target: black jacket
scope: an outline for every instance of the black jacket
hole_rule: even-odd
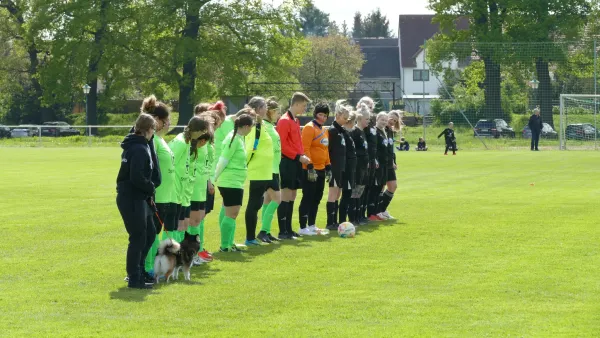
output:
[[[128,134],[121,144],[123,151],[121,157],[121,164],[117,179],[117,193],[121,195],[129,196],[134,199],[145,200],[154,195],[155,190],[155,186],[152,181],[152,177],[154,166],[151,156],[149,143],[144,136],[132,134]]]
[[[357,158],[360,158],[361,161],[368,161],[368,143],[364,131],[359,128],[355,127],[350,133],[351,136],[354,142],[356,155]]]
[[[389,154],[388,145],[388,138],[384,131],[376,128],[377,138],[377,159],[379,163],[379,168],[388,168],[388,158]]]
[[[160,169],[157,155],[154,146],[153,138],[154,140],[154,134],[148,143],[150,150],[153,166],[152,177],[152,181],[155,187],[156,188],[157,188],[161,185],[162,179],[161,173]],[[129,132],[130,134],[134,134],[134,130],[133,126]]]
[[[420,149],[424,149],[426,146],[426,142],[424,141],[422,142],[418,142],[418,146],[416,146]]]
[[[337,172],[345,170],[347,153],[346,152],[346,145],[345,136],[346,132],[343,127],[334,121],[331,127],[328,131],[329,135],[329,144],[328,148],[329,152],[332,170]]]
[[[543,123],[541,117],[542,116],[536,116],[538,115],[534,114],[530,117],[528,125],[531,131],[533,132],[537,132],[539,133],[543,128]]]
[[[455,142],[456,140],[454,132],[454,130],[449,128],[447,128],[443,130],[441,134],[439,134],[438,138],[439,138],[443,135],[444,135],[446,143],[449,144]]]
[[[345,171],[349,172],[357,170],[356,169],[357,157],[356,150],[356,146],[351,134],[346,129],[344,135],[344,136],[346,147],[346,167]]]
[[[363,130],[367,141],[369,162],[370,164],[374,163],[377,158],[377,131],[375,126],[371,125],[370,125]]]

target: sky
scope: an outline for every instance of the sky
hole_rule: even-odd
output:
[[[398,31],[398,16],[401,14],[433,14],[433,12],[427,8],[429,0],[335,0],[313,0],[316,7],[330,15],[330,20],[334,20],[339,26],[345,20],[350,30],[351,29],[354,15],[357,10],[364,14],[367,14],[379,7],[384,15],[386,15],[390,22],[390,27],[397,37]],[[276,3],[281,1],[275,0],[272,2]]]

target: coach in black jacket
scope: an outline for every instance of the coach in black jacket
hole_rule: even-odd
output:
[[[144,262],[156,236],[156,231],[152,220],[150,207],[146,201],[155,193],[155,185],[152,180],[154,166],[149,145],[149,141],[154,133],[156,122],[150,114],[141,113],[136,121],[134,132],[126,136],[121,145],[123,151],[121,157],[121,164],[117,179],[117,195],[116,202],[129,236],[129,244],[127,252],[126,268],[128,276],[128,287],[133,288],[152,288],[144,283]]]
[[[539,151],[538,146],[540,136],[543,126],[542,120],[540,115],[540,111],[539,107],[534,109],[534,114],[530,117],[528,125],[532,133],[531,138],[531,150]]]

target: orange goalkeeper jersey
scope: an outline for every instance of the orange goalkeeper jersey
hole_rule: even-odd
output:
[[[329,143],[328,136],[328,130],[314,120],[305,125],[302,131],[302,141],[305,153],[305,154],[310,160],[316,170],[324,170],[326,166],[330,165],[330,160],[328,147]],[[308,167],[304,164],[302,168],[306,169]]]

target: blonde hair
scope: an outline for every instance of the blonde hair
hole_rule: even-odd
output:
[[[368,107],[365,103],[360,103],[358,108],[356,112],[357,118],[356,117],[357,122],[364,120],[362,119],[369,121],[371,113]]]
[[[375,106],[375,102],[374,101],[371,97],[365,96],[359,100],[357,104],[357,108],[361,108],[360,107],[362,104],[366,105],[369,110],[371,111],[373,110]]]
[[[360,115],[357,112],[353,111],[351,111],[349,117],[347,121],[347,124],[355,124],[358,116]]]
[[[351,106],[347,105],[347,101],[342,99],[336,101],[335,108],[335,116],[345,115],[347,114],[349,115],[352,109]]]
[[[395,111],[391,111],[388,113],[388,117],[391,117],[396,118],[397,122],[393,127],[392,129],[395,131],[401,131],[401,130],[403,126],[402,118],[403,116],[403,111],[397,110],[393,110]]]

